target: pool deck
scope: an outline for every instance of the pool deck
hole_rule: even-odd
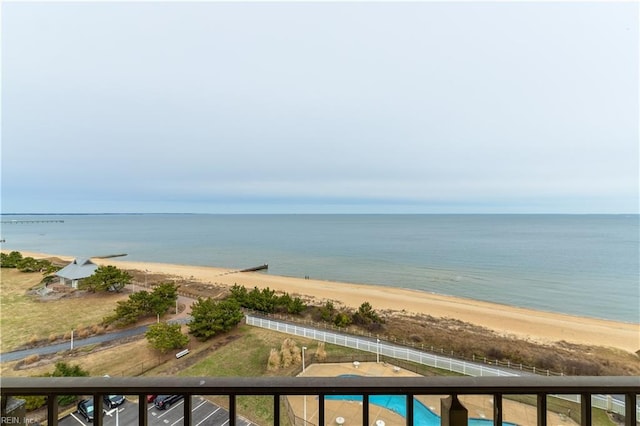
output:
[[[299,376],[316,377],[334,377],[351,374],[373,377],[414,377],[419,375],[388,363],[360,362],[355,365],[351,363],[340,363],[312,364]],[[362,425],[362,403],[358,401],[338,400],[325,400],[325,421],[328,426],[341,426],[335,419],[342,418],[345,426],[356,425]],[[318,425],[318,396],[310,395],[308,396],[288,396],[289,403],[296,417],[300,419],[306,418],[308,426]],[[537,426],[535,407],[504,399],[503,404],[504,421],[524,425]],[[489,396],[460,396],[459,398],[468,411],[469,418],[484,418],[491,419],[493,415],[492,398]],[[405,418],[397,413],[377,405],[369,404],[369,418],[370,426],[382,426],[378,421],[382,420],[385,426],[405,426]],[[440,400],[449,395],[415,396],[439,417],[440,413]],[[563,426],[576,425],[572,420],[558,414],[549,412],[547,418],[547,424],[555,426]],[[297,426],[304,424],[301,419]]]

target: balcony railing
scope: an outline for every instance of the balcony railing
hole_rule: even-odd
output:
[[[576,394],[581,396],[579,424],[586,426],[593,425],[591,395],[614,395],[625,402],[624,425],[637,426],[638,416],[638,402],[637,397],[640,392],[640,377],[525,377],[283,377],[229,378],[219,377],[131,377],[25,378],[7,377],[2,379],[1,390],[3,405],[2,423],[14,422],[18,417],[6,412],[6,403],[10,396],[47,395],[48,426],[58,426],[57,395],[93,395],[95,406],[94,411],[99,413],[103,411],[102,396],[112,394],[139,395],[142,402],[147,394],[180,394],[185,396],[181,424],[192,425],[192,407],[191,396],[214,395],[228,396],[229,425],[236,425],[237,410],[236,397],[248,395],[273,396],[273,425],[279,425],[281,417],[280,401],[282,397],[301,395],[317,395],[319,425],[335,424],[334,418],[325,419],[325,397],[335,395],[362,395],[362,412],[359,418],[363,426],[370,426],[369,398],[374,395],[402,395],[407,397],[405,424],[410,426],[414,425],[414,411],[413,396],[426,395],[449,395],[442,405],[442,425],[458,426],[467,424],[466,410],[457,404],[457,395],[490,395],[493,399],[493,425],[503,425],[503,397],[511,395],[536,395],[537,426],[547,425],[547,400],[555,394]],[[147,425],[148,413],[146,404],[139,403],[137,421],[140,426]],[[103,420],[101,416],[95,416],[94,425],[102,426]]]

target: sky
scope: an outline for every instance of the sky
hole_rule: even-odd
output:
[[[38,2],[4,1],[1,5],[1,213],[477,213],[639,213],[639,2],[420,2],[81,2]]]

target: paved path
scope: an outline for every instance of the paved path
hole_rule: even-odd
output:
[[[16,361],[35,354],[40,355],[47,355],[71,349],[71,341],[61,343],[3,353],[0,354],[0,363],[5,362]],[[94,336],[82,339],[74,339],[73,346],[75,348],[117,340],[142,334],[146,332],[150,324],[133,328]],[[195,300],[184,296],[178,296],[178,303],[186,307],[177,315],[173,314],[167,322],[172,323],[187,323],[190,321],[191,305]],[[136,288],[140,289],[140,285]]]
[[[46,355],[72,349],[69,341],[62,343],[28,349],[2,353],[0,356],[0,362],[6,362],[19,360],[31,355]],[[125,338],[141,334],[147,330],[147,325],[112,333],[108,333],[83,339],[74,339],[73,347],[75,348]]]

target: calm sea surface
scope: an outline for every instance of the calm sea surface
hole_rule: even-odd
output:
[[[83,257],[128,253],[122,260],[161,262],[236,268],[245,268],[268,262],[270,274],[372,284],[413,289],[542,310],[638,323],[640,319],[640,288],[639,215],[200,215],[142,214],[138,215],[2,215],[2,248]],[[61,220],[65,223],[10,223],[20,220]]]

